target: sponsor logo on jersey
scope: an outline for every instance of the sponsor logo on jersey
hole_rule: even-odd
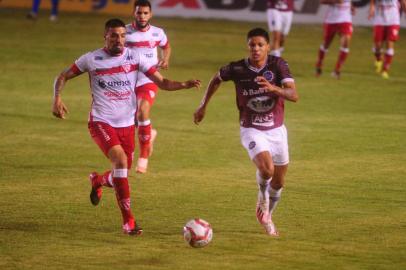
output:
[[[248,148],[250,149],[248,150],[253,150],[251,149],[255,148],[256,144],[255,141],[251,141],[249,144]]]
[[[272,98],[268,96],[259,96],[257,97],[252,98],[247,102],[247,106],[252,110],[256,112],[265,112],[269,111],[274,108],[275,103],[275,99]]]
[[[244,89],[243,88],[242,93],[244,96],[255,95],[262,94],[268,92],[264,89]]]
[[[270,127],[274,126],[274,120],[273,113],[268,113],[270,114],[253,114],[251,117],[251,123],[254,125],[266,127]]]
[[[98,83],[99,87],[103,88],[104,90],[107,86],[111,87],[115,87],[130,86],[131,84],[131,82],[129,80],[125,81],[107,81],[99,80]]]
[[[152,33],[152,36],[157,37],[159,36],[159,33]]]
[[[154,54],[152,53],[145,53],[144,56],[148,58],[153,58]]]
[[[273,72],[271,71],[266,71],[263,73],[263,77],[270,82],[273,80],[274,76]]]
[[[127,61],[133,60],[133,56],[132,55],[128,55],[126,58]]]
[[[103,57],[101,56],[95,56],[94,59],[96,61],[103,60]]]

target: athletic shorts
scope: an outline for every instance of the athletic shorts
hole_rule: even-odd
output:
[[[134,125],[127,127],[115,128],[103,122],[89,122],[88,127],[90,134],[92,138],[106,156],[108,156],[108,152],[113,146],[117,145],[121,145],[127,156],[127,164],[129,170],[131,167],[134,156],[135,143],[134,141],[135,131],[135,127]]]
[[[335,23],[329,24],[331,23],[325,23],[324,26],[324,39],[325,41],[330,40],[332,40],[334,36],[338,33],[340,36],[343,35],[347,35],[351,37],[353,32],[353,30],[352,23],[346,22],[344,23]]]
[[[390,25],[386,26],[382,25],[375,25],[373,31],[374,29],[374,41],[375,43],[380,42],[386,41],[386,40],[395,42],[399,39],[399,35],[400,25]]]
[[[244,147],[247,151],[251,159],[254,159],[256,155],[262,152],[267,151],[271,154],[274,165],[280,166],[288,164],[289,162],[288,140],[286,127],[283,124],[282,126],[271,130],[263,131],[253,128],[248,128],[240,127],[241,142]]]
[[[158,91],[158,88],[156,84],[152,83],[148,83],[135,88],[136,89],[136,96],[138,101],[142,99],[147,100],[150,104],[151,105],[153,104]]]
[[[293,12],[291,11],[280,11],[276,9],[267,9],[267,17],[269,30],[272,32],[276,31],[280,32],[284,35],[287,36],[290,31],[291,26],[292,22]]]

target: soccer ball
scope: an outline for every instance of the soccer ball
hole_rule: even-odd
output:
[[[183,229],[183,233],[185,241],[191,246],[197,248],[203,247],[210,243],[212,239],[213,233],[211,226],[208,222],[204,220],[199,218],[195,218],[187,222]]]

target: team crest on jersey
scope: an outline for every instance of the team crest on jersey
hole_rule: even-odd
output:
[[[126,64],[122,65],[123,70],[127,73],[131,71],[131,64]]]
[[[150,42],[149,40],[149,44],[150,48],[154,48],[155,46],[155,41],[151,40]]]
[[[273,80],[274,76],[273,72],[271,71],[266,71],[263,73],[263,77],[265,77],[265,79],[266,79],[270,82]]]
[[[274,99],[269,96],[258,96],[252,98],[247,102],[247,106],[253,111],[261,113],[269,111],[274,107],[275,103],[275,99]]]
[[[256,144],[255,141],[252,141],[250,142],[248,148],[249,146],[249,150],[253,150],[251,149],[255,148]]]

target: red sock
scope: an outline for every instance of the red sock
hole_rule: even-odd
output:
[[[317,69],[318,68],[321,68],[322,66],[323,61],[326,53],[326,50],[323,48],[321,46],[318,52],[318,60],[316,64]]]
[[[149,121],[147,125],[141,125],[141,122],[139,122],[138,132],[138,136],[140,149],[140,158],[148,158],[149,156],[150,149],[151,133],[151,125]]]
[[[347,48],[340,48],[340,50],[338,58],[336,63],[335,70],[336,72],[340,72],[341,67],[345,61],[349,53],[349,49]]]
[[[388,71],[392,62],[393,58],[393,54],[390,54],[386,53],[384,57],[383,69],[384,71]]]
[[[376,61],[381,61],[382,59],[381,53],[380,50],[378,50],[374,49],[374,55],[376,59]]]
[[[114,187],[118,204],[119,207],[122,215],[123,220],[123,224],[130,223],[134,224],[134,218],[131,209],[130,192],[127,175],[127,169],[116,169],[113,173],[113,179]]]

